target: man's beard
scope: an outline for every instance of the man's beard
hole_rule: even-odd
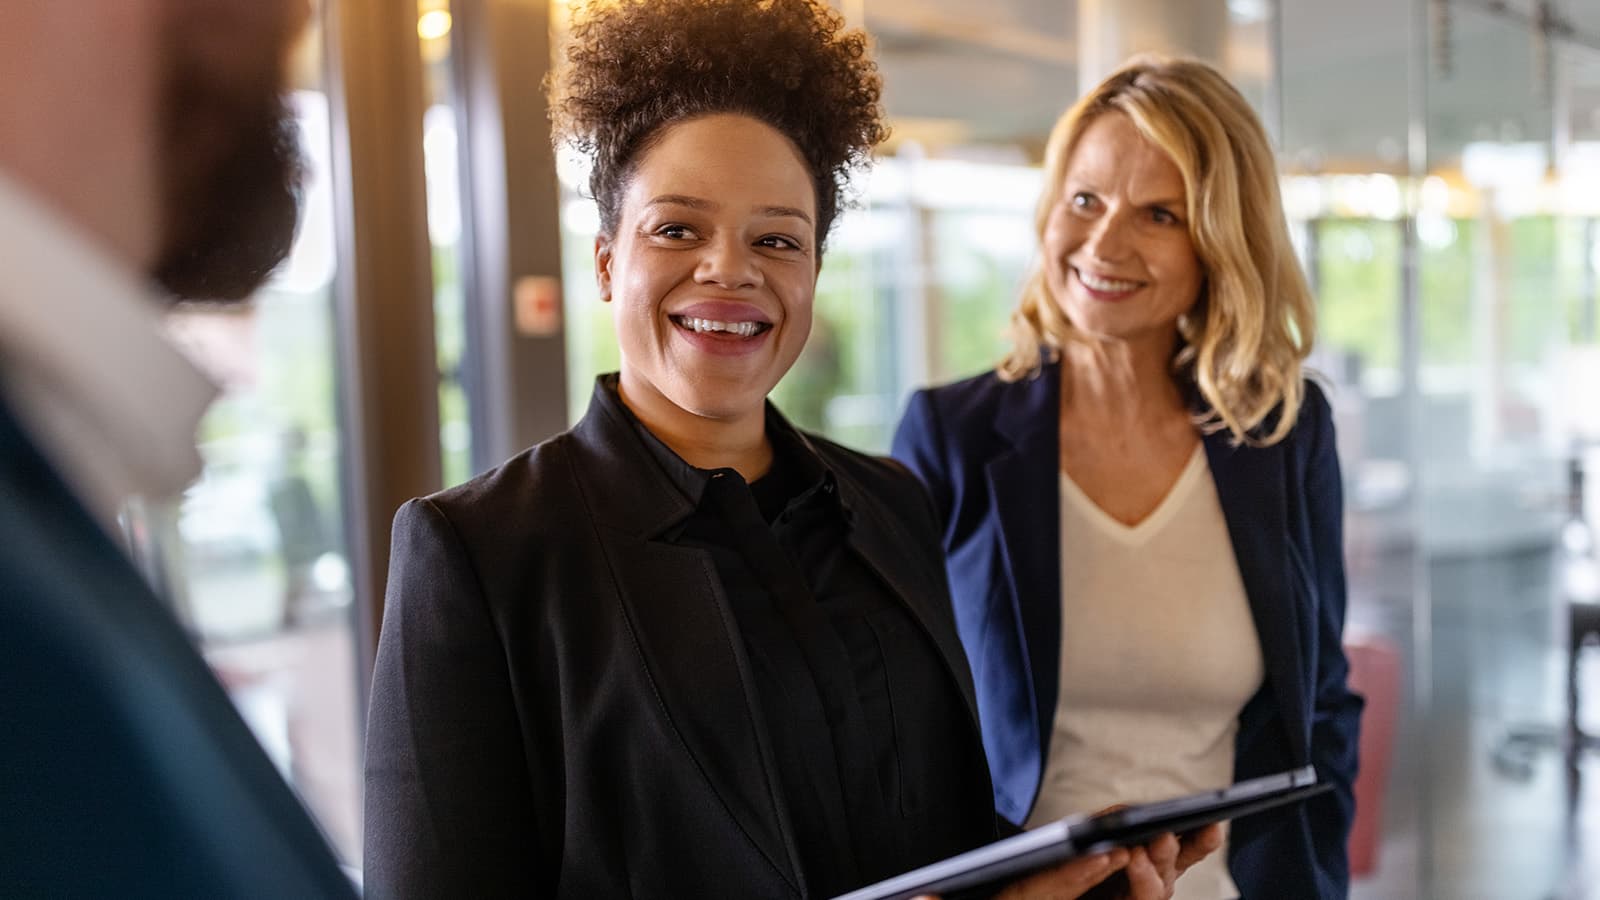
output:
[[[178,299],[217,301],[244,299],[260,286],[291,249],[297,221],[303,169],[296,124],[282,96],[278,71],[264,72],[247,87],[211,73],[179,47],[172,47],[162,113],[162,243],[151,274]]]

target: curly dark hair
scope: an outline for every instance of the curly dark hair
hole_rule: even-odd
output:
[[[822,0],[596,0],[575,6],[563,64],[547,83],[555,141],[570,143],[593,159],[590,186],[605,234],[616,233],[621,195],[638,161],[669,124],[716,113],[740,113],[766,123],[793,141],[809,167],[817,198],[819,247],[837,214],[849,174],[887,134],[880,103],[881,80],[862,31],[845,29],[845,21]]]

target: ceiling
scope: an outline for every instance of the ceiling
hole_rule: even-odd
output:
[[[1450,0],[1450,41],[1438,41],[1433,27],[1421,92],[1414,85],[1418,38],[1429,12],[1427,0],[1281,0],[1281,152],[1287,168],[1304,171],[1405,171],[1413,95],[1423,96],[1429,166],[1450,166],[1469,141],[1548,141],[1560,122],[1573,140],[1600,140],[1600,0],[1557,0],[1555,10],[1573,27],[1574,41],[1556,41],[1556,98],[1540,87],[1530,21],[1536,0]],[[1078,93],[1076,63],[1078,3],[1069,0],[855,0],[874,39],[885,80],[885,99],[899,142],[916,141],[932,154],[1002,154],[1037,158],[1052,122]],[[1272,65],[1270,0],[1227,0],[1231,14],[1224,69],[1267,119]],[[1167,0],[1182,6],[1199,0]]]

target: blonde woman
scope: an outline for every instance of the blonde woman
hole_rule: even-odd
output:
[[[1340,639],[1345,613],[1340,474],[1327,399],[1301,373],[1314,331],[1311,298],[1288,239],[1268,138],[1242,96],[1210,67],[1195,61],[1142,58],[1117,71],[1064,114],[1048,142],[1046,187],[1036,217],[1041,259],[1011,320],[1015,346],[994,372],[913,395],[893,451],[926,482],[937,506],[960,635],[973,668],[997,811],[1025,827],[1116,803],[1159,799],[1311,763],[1337,790],[1303,806],[1237,821],[1224,854],[1213,854],[1177,882],[1178,898],[1344,897],[1361,699],[1348,688]]]

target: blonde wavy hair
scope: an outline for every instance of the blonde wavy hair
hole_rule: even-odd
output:
[[[1228,429],[1236,441],[1261,446],[1277,443],[1293,428],[1303,396],[1301,365],[1314,339],[1314,309],[1310,290],[1296,258],[1281,205],[1275,161],[1267,135],[1243,96],[1212,67],[1196,60],[1145,56],[1135,57],[1068,109],[1054,126],[1047,148],[1044,191],[1034,216],[1041,247],[1048,216],[1061,199],[1065,172],[1077,141],[1099,115],[1124,113],[1140,133],[1174,161],[1185,183],[1189,233],[1205,276],[1197,305],[1179,321],[1179,348],[1172,361],[1174,376],[1191,379],[1210,408],[1196,422],[1207,433]],[[999,377],[1011,382],[1036,375],[1044,361],[1057,361],[1066,342],[1084,339],[1049,292],[1042,257],[1026,281],[1007,333],[1015,345],[998,366]]]

